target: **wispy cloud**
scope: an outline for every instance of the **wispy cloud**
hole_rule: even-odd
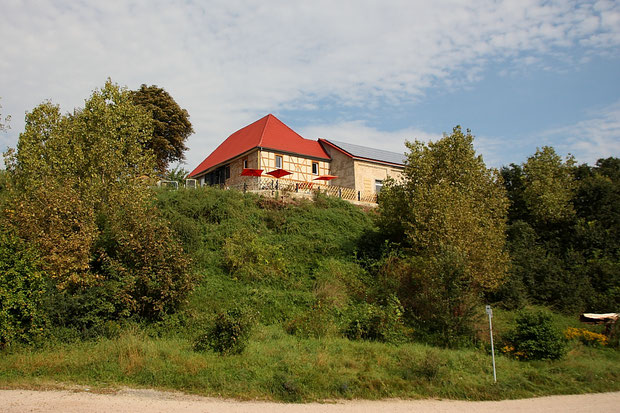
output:
[[[420,1],[403,0],[381,1],[303,1],[277,0],[258,2],[244,0],[188,1],[86,1],[49,2],[5,0],[0,17],[0,89],[5,111],[13,115],[13,131],[7,142],[14,145],[17,131],[23,128],[22,114],[49,97],[68,111],[79,105],[92,89],[102,85],[108,76],[118,83],[134,88],[143,83],[163,85],[190,114],[197,133],[189,140],[189,163],[195,163],[231,132],[269,112],[275,112],[292,104],[308,108],[327,97],[343,105],[366,106],[375,102],[395,103],[420,99],[434,86],[458,88],[479,80],[484,66],[495,61],[542,65],[541,55],[568,56],[570,48],[581,47],[583,56],[593,53],[612,53],[620,44],[619,4],[613,1],[536,0]]]
[[[328,124],[310,125],[306,127],[299,128],[300,135],[310,139],[324,138],[353,143],[355,144],[387,150],[400,153],[405,153],[406,149],[405,144],[405,140],[412,141],[416,140],[425,141],[437,140],[443,135],[440,133],[430,133],[415,129],[409,128],[392,131],[384,131],[368,125],[366,121],[360,120]]]
[[[542,134],[545,139],[557,142],[557,147],[561,152],[579,154],[577,160],[581,162],[586,162],[592,165],[600,158],[604,158],[612,156],[616,157],[620,156],[620,100],[613,104],[598,110],[591,112],[589,118],[564,127],[547,131]]]

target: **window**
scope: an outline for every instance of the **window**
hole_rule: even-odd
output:
[[[383,180],[375,180],[375,193],[378,194],[379,194],[382,188],[383,184]]]
[[[247,158],[243,160],[243,167],[244,169],[248,168],[248,160]]]
[[[226,166],[225,171],[225,179],[229,179],[230,177],[230,166]]]
[[[276,169],[281,169],[283,164],[283,157],[280,155],[276,155],[275,158],[275,165]]]
[[[318,162],[312,162],[312,174],[314,175],[318,175],[319,173],[319,166]]]

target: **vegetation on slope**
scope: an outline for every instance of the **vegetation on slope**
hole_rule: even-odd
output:
[[[458,128],[435,144],[412,143],[403,182],[386,182],[378,210],[364,210],[343,201],[318,195],[314,200],[279,200],[213,188],[171,191],[150,189],[134,176],[154,171],[153,152],[140,143],[151,138],[150,118],[126,91],[109,82],[72,115],[61,115],[57,107],[45,102],[30,113],[16,153],[8,152],[8,170],[0,173],[0,373],[1,386],[43,386],[63,382],[108,387],[123,385],[167,388],[212,395],[299,401],[341,397],[438,397],[490,399],[560,393],[618,390],[618,334],[604,338],[600,327],[584,329],[577,320],[578,311],[616,311],[619,303],[618,226],[620,162],[615,158],[600,160],[594,168],[561,160],[551,148],[543,148],[521,165],[502,169],[501,174],[488,169],[474,151],[471,134]],[[494,303],[499,384],[492,384],[487,326],[482,306],[485,301]],[[545,306],[531,311],[530,304]]]

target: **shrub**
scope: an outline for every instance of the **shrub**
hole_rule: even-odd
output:
[[[214,325],[204,334],[197,337],[194,343],[194,349],[197,351],[204,351],[210,349],[224,355],[233,354],[241,354],[246,347],[253,327],[255,323],[255,317],[247,310],[239,307],[234,308],[217,314]]]
[[[478,291],[468,275],[464,258],[454,250],[446,249],[432,257],[415,257],[403,258],[395,256],[388,257],[383,264],[379,274],[384,290],[396,290],[404,308],[405,316],[419,334],[424,335],[427,342],[444,346],[453,346],[470,342],[474,335],[474,324],[476,320],[476,307],[479,301]]]
[[[40,268],[38,256],[28,248],[24,244],[20,239],[4,231],[0,231],[0,349],[11,345],[16,342],[32,342],[38,337],[44,334],[47,319],[42,308],[42,304],[46,289],[46,282],[43,273]]]
[[[350,311],[349,320],[345,329],[344,334],[350,339],[356,339],[373,340],[385,342],[398,342],[403,340],[404,336],[404,326],[402,318],[403,309],[397,297],[393,295],[386,300],[386,304],[383,306],[373,303],[363,303],[353,307]]]
[[[282,246],[267,244],[254,233],[244,229],[234,233],[224,241],[222,250],[227,270],[234,276],[247,280],[275,280],[287,278],[287,272],[286,263],[282,255]]]
[[[321,300],[317,300],[310,310],[286,323],[285,330],[290,334],[300,337],[309,338],[307,337],[319,338],[334,335],[337,329],[336,325],[327,308]]]
[[[564,331],[564,336],[569,340],[580,340],[583,344],[597,347],[602,346],[606,346],[608,343],[608,339],[605,335],[597,333],[584,329],[569,327]]]
[[[518,359],[523,360],[553,360],[561,358],[565,354],[566,348],[566,343],[564,338],[556,327],[554,326],[550,315],[541,311],[532,312],[524,311],[519,314],[516,320],[516,325],[514,329],[508,332],[505,338],[506,344],[503,351],[510,353]]]

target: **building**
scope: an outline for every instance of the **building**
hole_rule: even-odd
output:
[[[331,158],[331,168],[330,173],[339,177],[332,181],[334,185],[351,188],[364,193],[379,193],[386,178],[391,177],[396,180],[400,178],[404,167],[405,155],[396,153],[333,140],[319,139],[319,141]]]
[[[398,180],[404,167],[404,155],[392,152],[326,139],[310,140],[302,137],[274,116],[270,114],[233,133],[190,173],[189,177],[197,180],[202,185],[211,185],[234,186],[260,182],[266,176],[270,179],[276,179],[296,185],[296,187],[311,188],[314,183],[324,186],[332,185],[357,191],[359,200],[361,194],[369,195],[378,193],[385,179],[390,176]]]

